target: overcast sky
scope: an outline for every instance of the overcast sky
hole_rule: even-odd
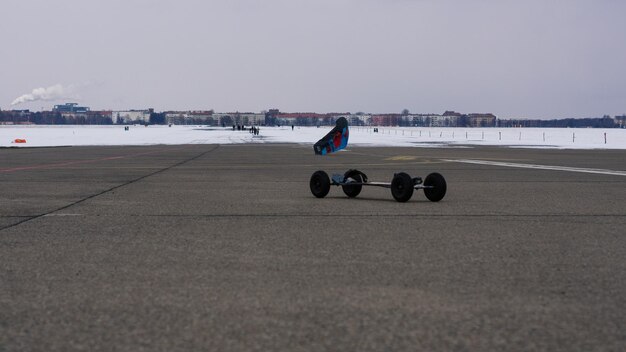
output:
[[[0,9],[0,109],[49,109],[55,104],[72,100],[95,109],[128,109],[246,111],[258,112],[272,108],[290,112],[382,112],[443,113],[446,109],[462,112],[492,112],[499,117],[556,118],[626,114],[626,1],[616,0],[296,0],[1,0]]]

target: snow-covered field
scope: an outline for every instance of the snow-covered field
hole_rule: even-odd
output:
[[[129,130],[125,130],[123,126],[86,126],[82,125],[70,126],[61,125],[51,126],[34,125],[26,126],[10,126],[0,126],[0,147],[29,147],[107,145],[194,144],[286,143],[313,144],[328,132],[332,127],[295,127],[294,131],[290,127],[261,127],[259,135],[253,135],[246,131],[234,131],[230,128],[198,126],[130,126]],[[378,127],[378,133],[371,127],[354,127],[350,129],[349,145],[374,146],[411,146],[415,147],[487,145],[542,148],[585,149],[626,149],[626,129],[580,129],[558,128],[440,128]]]

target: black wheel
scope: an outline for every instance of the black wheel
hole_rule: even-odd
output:
[[[347,182],[348,178],[352,178],[356,183],[363,183],[366,179],[365,175],[361,172],[357,170],[348,170],[344,175],[344,182]],[[359,195],[362,189],[362,185],[342,185],[343,192],[349,197],[353,198]]]
[[[413,182],[412,178],[408,174],[401,172],[394,175],[391,184],[391,189],[392,195],[395,200],[399,202],[404,202],[408,201],[411,197],[414,191]]]
[[[445,180],[443,176],[438,173],[430,173],[426,178],[424,182],[424,186],[431,187],[433,188],[425,188],[424,191],[425,195],[430,201],[437,202],[444,198],[447,189],[447,185]]]
[[[318,198],[322,198],[326,196],[329,192],[330,188],[330,179],[327,173],[320,170],[313,173],[310,180],[310,189],[313,195]]]

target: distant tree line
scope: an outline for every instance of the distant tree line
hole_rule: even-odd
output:
[[[529,119],[499,119],[497,122],[498,127],[547,127],[570,128],[617,128],[622,127],[618,118],[614,119],[607,115],[606,114],[603,118],[571,118],[547,120]]]
[[[472,115],[460,115],[454,119],[449,119],[445,115],[437,121],[432,120],[437,116],[419,115],[406,115],[409,111],[405,109],[402,114],[391,114],[373,115],[373,123],[380,125],[409,126],[460,127],[547,127],[570,128],[626,128],[626,115],[611,117],[607,115],[600,118],[571,118],[546,120],[532,119],[494,119],[487,124],[488,120],[478,120],[478,123],[472,123]],[[62,125],[66,124],[79,125],[113,125],[111,112],[92,111],[76,114],[63,114],[57,111],[50,111],[32,112],[28,110],[12,110],[0,111],[0,124],[31,124]],[[331,114],[324,115],[312,113],[279,115],[278,110],[270,110],[265,116],[265,125],[287,125],[294,124],[293,117],[307,117],[297,119],[297,125],[307,126],[326,125],[334,123],[335,117]],[[168,120],[166,113],[151,112],[149,116],[149,124],[165,124],[169,123],[182,124],[216,124],[218,120],[211,117],[181,117]],[[222,124],[226,126],[234,125],[240,118],[226,115],[221,117]],[[362,125],[363,121],[356,119],[351,119],[351,125]],[[124,123],[147,123],[143,121],[124,121]],[[240,121],[248,125],[247,117]],[[364,114],[357,112],[356,117]],[[293,119],[281,118],[286,116]]]
[[[0,111],[0,123],[25,124],[36,124],[59,125],[69,124],[76,125],[109,125],[113,123],[110,115],[106,115],[96,111],[91,111],[85,114],[65,115],[65,116],[59,112],[51,111],[34,112],[26,111]]]
[[[159,113],[151,112],[149,118],[150,124],[166,124],[166,114],[164,113]]]

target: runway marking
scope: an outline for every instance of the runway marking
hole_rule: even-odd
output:
[[[395,156],[387,158],[384,160],[401,161],[408,161],[415,160],[419,157],[415,156],[405,156],[399,155],[401,156]]]
[[[452,159],[442,159],[443,161],[450,162],[485,165],[500,166],[518,168],[536,169],[543,170],[563,171],[584,173],[601,174],[607,175],[626,176],[626,171],[612,170],[604,169],[582,168],[559,166],[528,164],[501,162],[481,160],[461,159],[454,160]]]
[[[73,214],[65,213],[57,214],[52,213],[48,214],[45,214],[44,217],[66,217],[77,216],[81,216],[84,214]]]
[[[213,148],[179,162],[166,167],[162,168],[150,173],[125,182],[102,191],[85,197],[69,204],[42,214],[30,217],[4,227],[0,227],[0,232],[20,225],[30,221],[49,216],[56,213],[69,208],[86,201],[99,196],[113,191],[119,188],[135,183],[152,176],[164,172],[192,161],[218,149],[220,145],[213,145]],[[158,150],[156,151],[132,154],[124,156],[95,159],[86,162],[90,162],[104,160],[108,160],[112,158],[122,158],[155,153],[159,152],[163,152],[163,150]],[[65,216],[61,214],[71,214],[68,216],[82,216],[79,214],[73,215],[73,213],[62,213],[58,215]]]
[[[81,160],[73,161],[61,162],[49,164],[45,164],[25,166],[0,169],[0,173],[8,173],[12,172],[28,170],[45,169],[63,167],[67,166],[85,164],[90,163],[94,163],[102,161],[107,161],[121,159],[163,152],[165,150],[159,150],[155,151],[145,152],[132,154],[117,156],[113,156],[94,159]]]
[[[0,173],[5,173],[18,171],[40,169],[53,168],[57,167],[61,167],[79,164],[92,163],[94,162],[112,160],[126,158],[122,156],[116,157],[111,157],[96,159],[75,161],[58,163],[27,166],[2,169],[0,169]]]

